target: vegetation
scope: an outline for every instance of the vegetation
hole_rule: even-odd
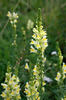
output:
[[[66,100],[66,63],[65,65],[66,55],[65,53],[66,49],[66,45],[65,22],[65,14],[66,4],[65,0],[18,0],[9,0],[5,1],[7,0],[0,0],[0,100]]]

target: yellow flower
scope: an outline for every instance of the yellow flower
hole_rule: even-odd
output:
[[[6,97],[6,95],[3,91],[1,95],[2,97]]]
[[[13,91],[12,90],[11,95],[14,95],[16,93]]]
[[[40,98],[39,96],[37,100],[40,100]]]
[[[28,92],[28,90],[26,88],[24,92],[27,94]]]
[[[19,96],[18,94],[17,99],[21,99],[20,94]]]
[[[37,67],[36,64],[33,70],[34,71],[38,70],[37,69]]]
[[[42,82],[43,87],[45,85],[47,84],[44,82]]]
[[[7,88],[7,85],[2,83],[1,85],[2,85],[4,89]]]
[[[14,74],[12,77],[13,80],[17,78],[16,77]]]
[[[18,94],[20,90],[18,87],[16,91]]]
[[[32,39],[30,44],[35,44],[35,41]]]
[[[13,86],[16,88],[19,86],[16,84]]]
[[[64,62],[63,65],[63,73],[66,74],[66,64]]]
[[[13,79],[9,80],[9,84],[13,84],[13,80],[11,80]]]
[[[35,75],[38,73],[35,71],[32,73]]]
[[[33,34],[32,37],[35,38],[36,38],[36,34]]]
[[[8,88],[7,86],[7,90],[10,90],[9,86]]]
[[[41,39],[44,41],[47,41],[47,39],[45,38]]]
[[[47,42],[45,42],[44,45],[46,48],[48,46]]]
[[[27,89],[29,86],[28,81],[25,86]]]
[[[35,44],[35,45],[38,50],[40,48],[40,44],[38,43]]]
[[[35,38],[40,39],[40,37],[37,33],[37,37]]]
[[[9,10],[7,16],[10,17],[12,16],[10,11]]]
[[[31,94],[29,91],[27,95],[28,97],[32,95]]]
[[[4,98],[4,100],[10,100],[13,99],[13,96],[14,96],[14,99],[16,99],[18,97],[18,100],[21,99],[18,96],[20,95],[19,92],[20,92],[20,85],[18,83],[19,82],[19,78],[14,75],[11,76],[11,73],[8,73],[6,74],[7,83],[4,84],[2,83],[2,86],[5,86],[6,87],[3,93],[3,91],[1,95]],[[9,78],[8,80],[7,78]],[[9,75],[10,75],[10,76]],[[9,76],[9,77],[8,76]],[[17,95],[18,94],[18,95]]]
[[[36,53],[38,51],[34,49],[33,46],[31,46],[30,51],[32,53]]]
[[[65,67],[66,67],[66,64],[62,65]]]
[[[19,18],[18,17],[17,13],[13,12],[13,18],[15,19]]]
[[[27,64],[26,62],[25,69],[28,69],[29,70],[28,62]]]
[[[58,72],[56,77],[55,80],[58,81],[60,80],[61,76],[60,72]]]

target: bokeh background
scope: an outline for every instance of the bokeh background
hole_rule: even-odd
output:
[[[55,61],[55,63],[57,63],[56,58],[52,58],[51,56],[51,52],[54,51],[56,51],[56,42],[59,42],[59,46],[61,50],[63,57],[63,62],[66,62],[66,0],[0,0],[0,83],[4,82],[5,76],[5,74],[7,69],[8,61],[12,67],[19,62],[20,58],[21,60],[20,62],[19,75],[22,84],[23,83],[27,80],[27,78],[24,74],[25,71],[23,67],[25,63],[25,59],[30,58],[32,62],[33,63],[34,63],[33,59],[29,55],[30,40],[33,32],[32,33],[32,29],[28,30],[27,27],[28,20],[32,20],[34,23],[35,26],[37,14],[38,10],[38,8],[41,8],[42,16],[42,21],[44,28],[47,32],[48,38],[48,43],[49,45],[46,51],[47,56],[49,61]],[[13,11],[18,13],[19,17],[17,25],[17,36],[18,34],[17,43],[17,48],[11,47],[11,43],[13,39],[12,36],[14,34],[14,30],[9,22],[7,15],[8,11],[14,12]],[[0,94],[2,90],[1,84],[0,87]],[[52,96],[50,91],[50,97]],[[51,100],[55,100],[54,98]],[[51,65],[50,63],[49,65]],[[26,72],[25,74],[27,74]],[[51,74],[53,74],[52,72]],[[24,100],[26,100],[25,98]],[[46,100],[48,100],[47,98]]]

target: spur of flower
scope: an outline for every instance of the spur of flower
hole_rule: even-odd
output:
[[[11,99],[20,100],[21,99],[20,95],[20,91],[19,78],[15,75],[11,75],[11,73],[6,73],[6,76],[5,83],[0,84],[2,85],[4,90],[1,95],[4,99],[5,100],[13,100]]]
[[[9,10],[7,15],[9,18],[10,22],[14,27],[15,29],[16,27],[17,20],[18,18],[18,14],[14,12],[12,14]]]

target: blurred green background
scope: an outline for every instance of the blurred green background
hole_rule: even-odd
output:
[[[46,53],[48,57],[49,60],[52,60],[50,53],[56,50],[56,42],[59,42],[59,46],[62,52],[63,57],[64,57],[63,61],[66,62],[66,1],[64,0],[0,0],[0,83],[2,83],[3,82],[5,78],[5,74],[7,69],[7,67],[9,61],[12,67],[18,62],[20,57],[22,57],[22,60],[20,62],[20,66],[21,66],[19,70],[20,70],[20,72],[19,77],[21,78],[21,82],[25,83],[23,82],[28,79],[26,77],[24,74],[25,71],[23,67],[22,67],[25,63],[25,59],[28,58],[29,58],[33,61],[29,55],[30,40],[33,32],[32,33],[32,29],[30,30],[27,29],[27,23],[30,18],[34,23],[35,26],[37,14],[38,10],[38,8],[41,8],[42,15],[42,19],[44,28],[47,32],[48,38],[48,43],[49,45],[46,51]],[[18,13],[19,17],[17,25],[17,29],[16,32],[18,36],[17,41],[17,48],[11,47],[11,44],[13,39],[12,35],[14,34],[14,31],[11,25],[8,21],[8,19],[7,15],[8,11],[14,12],[12,11],[14,11]],[[23,30],[25,30],[25,35],[23,31]],[[1,91],[1,85],[0,87],[0,93]],[[51,99],[54,100],[56,99]],[[47,98],[46,100],[48,100]]]

